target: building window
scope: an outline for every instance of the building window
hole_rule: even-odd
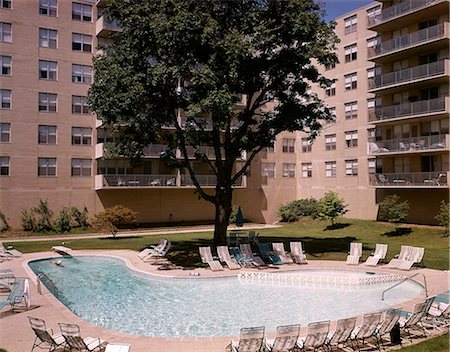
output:
[[[331,86],[326,88],[325,91],[326,96],[328,96],[328,97],[336,95],[336,84],[335,82],[331,84]]]
[[[302,138],[301,142],[302,144],[302,152],[311,152],[312,150],[312,145],[311,141],[307,138]]]
[[[336,107],[330,107],[329,110],[331,115],[333,119],[332,123],[333,122],[336,122]]]
[[[57,80],[57,62],[51,61],[39,60],[39,79],[44,80]]]
[[[271,178],[275,178],[275,163],[262,163],[261,166],[261,176],[264,177]]]
[[[90,159],[72,159],[71,165],[71,175],[74,176],[91,176],[92,166],[92,160]]]
[[[295,139],[289,138],[283,138],[282,141],[282,152],[285,153],[294,153],[295,151]]]
[[[368,159],[368,173],[371,174],[375,174],[376,172],[376,158],[370,158],[372,159]]]
[[[38,158],[38,176],[56,176],[56,158]]]
[[[345,90],[352,90],[357,88],[357,74],[356,72],[344,76],[345,78]]]
[[[48,29],[44,28],[39,28],[39,46],[43,48],[49,48],[56,49],[57,47],[57,30]]]
[[[347,148],[353,148],[358,146],[358,133],[355,129],[354,131],[346,131],[345,134],[345,139]]]
[[[57,16],[57,0],[39,0],[39,14],[42,15],[46,16],[55,17]]]
[[[90,113],[89,107],[87,103],[87,98],[83,96],[72,96],[72,113],[75,114],[86,114]]]
[[[11,109],[11,90],[4,89],[0,89],[0,95],[1,109]]]
[[[305,178],[311,178],[312,176],[312,163],[308,162],[310,163],[302,163],[302,177]]]
[[[0,175],[3,176],[9,176],[10,166],[10,158],[6,156],[0,156]]]
[[[329,178],[333,178],[336,177],[336,172],[337,166],[336,161],[328,161],[330,162],[325,162],[325,177]]]
[[[376,6],[371,8],[367,10],[367,16],[369,17],[373,17],[378,15],[381,14],[381,6],[379,5]]]
[[[12,5],[12,4],[11,0],[0,0],[0,8],[7,9],[11,9]]]
[[[9,23],[0,22],[0,42],[9,43],[13,42],[12,41],[12,37],[11,24]]]
[[[330,70],[335,68],[336,66],[336,64],[334,63],[330,63],[332,64],[325,65],[325,70]]]
[[[353,119],[358,117],[358,105],[356,101],[352,101],[354,102],[345,103],[345,118],[348,119]]]
[[[57,110],[57,94],[49,93],[39,93],[39,111],[42,112],[56,112]]]
[[[89,147],[92,143],[92,128],[73,127],[72,130],[72,145],[89,145]]]
[[[344,19],[345,27],[345,34],[348,34],[356,31],[357,29],[357,15],[353,15]]]
[[[330,150],[336,150],[336,134],[328,134],[330,135],[325,135],[325,150],[329,151]]]
[[[92,48],[92,36],[88,35],[73,33],[72,34],[72,50],[74,51],[87,52],[91,52]]]
[[[11,66],[11,56],[0,56],[0,75],[6,76],[10,76],[12,75]]]
[[[344,48],[345,52],[345,61],[346,63],[357,60],[357,44],[352,44],[354,45],[347,46]]]
[[[39,125],[38,128],[38,143],[41,144],[56,144],[56,135],[57,127],[55,126],[43,125]]]
[[[91,22],[92,20],[92,6],[78,3],[72,3],[72,20]]]
[[[0,123],[0,143],[10,143],[10,123]]]
[[[358,161],[357,159],[353,159],[351,160],[345,160],[346,170],[346,175],[349,176],[354,176],[358,175]]]
[[[72,82],[77,83],[82,83],[91,84],[92,82],[92,67],[90,66],[81,65],[73,64],[72,67]]]
[[[291,178],[295,177],[295,163],[283,163],[283,177],[286,178]]]

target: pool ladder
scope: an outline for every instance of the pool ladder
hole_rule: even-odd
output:
[[[44,284],[51,293],[57,298],[58,298],[59,294],[58,290],[56,286],[53,282],[45,273],[41,272],[37,275],[37,289],[38,293],[42,294],[41,285],[42,284]]]
[[[381,299],[384,300],[384,294],[388,291],[394,288],[418,275],[422,275],[424,283],[425,293],[426,297],[428,297],[428,295],[427,284],[425,275],[421,273],[415,273],[414,275],[404,278],[403,280],[388,288],[383,291]],[[416,282],[418,281],[412,280]]]

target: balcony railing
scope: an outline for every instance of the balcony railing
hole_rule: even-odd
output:
[[[216,176],[214,175],[196,175],[196,177],[200,185],[208,187],[215,187],[217,182]],[[190,176],[188,175],[181,175],[181,186],[194,186],[194,184]],[[233,186],[236,187],[242,187],[243,185],[243,178],[239,177],[237,181],[235,182]]]
[[[384,8],[380,14],[374,16],[368,17],[368,27],[387,21],[396,17],[402,16],[420,9],[437,2],[441,0],[405,0],[387,8]]]
[[[177,176],[174,174],[159,174],[141,175],[124,174],[120,175],[96,175],[99,176],[103,176],[103,188],[112,187],[170,187],[177,186],[176,181]]]
[[[96,35],[99,36],[105,36],[110,32],[116,32],[121,31],[121,28],[118,26],[117,21],[108,22],[105,17],[105,16],[101,15],[96,22]]]
[[[195,151],[197,150],[201,153],[205,155],[210,159],[215,159],[216,156],[215,153],[214,147],[210,146],[200,146],[197,148],[195,148],[191,146],[188,146],[186,147],[188,155],[190,158],[195,157]],[[222,158],[224,155],[224,150],[225,149],[221,148],[221,152]]]
[[[369,88],[372,89],[394,85],[402,83],[406,83],[410,81],[432,77],[438,75],[445,73],[445,65],[448,65],[448,60],[442,60],[435,62],[421,65],[392,72],[376,76],[369,80]]]
[[[428,150],[437,150],[446,148],[446,135],[435,135],[431,136],[426,136],[410,138],[406,138],[371,142],[368,143],[368,153],[372,155],[375,154],[379,154],[401,152],[412,152]]]
[[[387,54],[394,51],[401,49],[405,49],[413,46],[417,44],[422,43],[439,38],[444,36],[444,24],[442,23],[437,25],[420,30],[409,34],[404,36],[385,41],[379,44],[374,47],[368,48],[368,57],[370,58],[381,55]]]
[[[448,187],[447,178],[447,171],[442,171],[440,172],[420,172],[412,173],[414,172],[406,173],[384,173],[371,175],[370,180],[370,185],[377,187],[388,187],[393,188],[400,187],[404,188],[411,187]]]
[[[445,111],[445,97],[433,99],[417,101],[412,103],[402,103],[402,104],[384,107],[380,107],[372,108],[368,110],[369,117],[369,121],[377,121],[391,119],[396,118],[407,117],[417,115],[434,113],[438,112]]]
[[[160,157],[160,154],[168,149],[168,147],[167,145],[155,144],[150,144],[150,145],[144,148],[143,151],[144,157]]]

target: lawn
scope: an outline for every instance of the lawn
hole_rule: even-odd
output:
[[[449,352],[449,333],[447,333],[442,335],[417,344],[402,348],[397,351],[402,352]]]
[[[259,230],[259,241],[264,242],[283,242],[287,245],[291,241],[302,241],[308,260],[345,260],[350,242],[363,242],[363,260],[374,250],[376,243],[385,243],[389,245],[387,261],[400,252],[400,246],[404,244],[425,247],[425,255],[422,265],[428,268],[439,269],[449,269],[449,256],[448,235],[444,234],[442,228],[434,227],[410,226],[404,225],[398,230],[391,224],[365,220],[341,219],[337,225],[331,228],[324,222],[309,218],[305,218],[298,222],[286,224],[279,228],[274,228]],[[212,233],[193,233],[173,234],[162,236],[151,236],[131,235],[127,237],[87,239],[70,239],[64,241],[65,246],[75,249],[129,249],[138,251],[152,244],[156,244],[160,237],[164,237],[174,243],[169,256],[174,263],[185,266],[202,266],[198,253],[198,246],[212,245]],[[50,250],[51,246],[63,244],[61,240],[22,242],[8,243],[6,239],[4,245],[12,245],[17,249],[25,253]]]

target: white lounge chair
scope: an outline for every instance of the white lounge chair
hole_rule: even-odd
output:
[[[422,323],[422,319],[426,317],[426,315],[432,304],[436,296],[431,296],[433,297],[429,297],[423,302],[416,304],[413,309],[413,312],[409,314],[406,318],[402,316],[399,320],[400,327],[407,335],[410,340],[412,340],[412,336],[411,333],[418,330],[420,336],[425,337],[428,332],[425,327]]]
[[[391,259],[389,263],[385,266],[388,268],[393,268],[397,269],[403,260],[405,260],[410,257],[413,247],[411,246],[402,245],[399,254],[394,257],[396,258]]]
[[[290,264],[294,262],[293,261],[292,257],[288,255],[285,251],[284,247],[284,243],[280,242],[278,243],[272,243],[273,252],[286,264]]]
[[[241,265],[235,259],[231,258],[229,251],[227,246],[217,246],[217,251],[219,259],[227,265],[229,269],[234,270],[241,269]]]
[[[419,263],[423,260],[424,252],[424,248],[422,247],[412,247],[410,254],[406,259],[400,260],[400,261],[397,268],[401,270],[410,270],[413,265]]]
[[[169,251],[171,247],[171,242],[169,241],[168,240],[165,246],[161,251],[157,251],[157,250],[152,251],[144,257],[141,259],[145,262],[148,262],[156,258],[158,258],[165,257],[166,255]]]
[[[60,334],[54,334],[52,330],[47,330],[46,325],[44,320],[37,318],[32,317],[28,317],[31,326],[36,336],[32,348],[32,352],[37,346],[41,349],[46,348],[49,352],[57,350],[61,346],[65,345],[65,338]]]
[[[157,245],[153,245],[146,248],[139,253],[138,256],[141,259],[145,258],[145,257],[154,252],[159,252],[159,253],[164,250],[165,247],[167,246],[168,240],[162,238]]]
[[[9,258],[7,257],[14,258],[22,257],[23,253],[17,250],[10,248],[11,249],[6,249],[1,241],[0,242],[0,254],[2,257]]]
[[[385,258],[387,253],[388,245],[386,244],[378,244],[377,242],[376,246],[375,251],[372,255],[368,257],[364,264],[368,266],[374,266],[378,265],[379,261],[383,261]]]
[[[384,317],[382,321],[375,331],[374,336],[376,340],[379,349],[381,350],[381,347],[384,335],[389,334],[397,323],[400,317],[400,310],[398,309],[390,309],[385,312]]]
[[[351,337],[354,342],[360,351],[360,347],[366,344],[367,339],[372,338],[376,341],[375,333],[376,335],[376,330],[380,323],[382,314],[380,311],[376,313],[371,313],[363,315],[363,320],[361,326],[357,327]]]
[[[320,348],[324,348],[326,346],[327,338],[329,331],[330,325],[330,321],[323,321],[321,322],[310,323],[308,326],[308,330],[307,334],[304,338],[299,340],[297,344],[298,348],[303,350],[307,349],[315,351]]]
[[[351,318],[341,319],[337,321],[335,330],[334,330],[333,334],[329,335],[326,342],[327,346],[330,351],[335,347],[341,348],[341,350],[344,346],[348,346],[349,342],[350,342],[351,334],[355,328],[357,318],[352,316]]]
[[[426,315],[422,320],[422,324],[425,328],[430,327],[437,330],[442,331],[444,328],[448,328],[450,325],[450,304],[442,302],[433,302],[428,311]]]
[[[240,333],[240,337],[239,341],[232,341],[226,346],[225,350],[228,352],[258,352],[262,351],[264,344],[264,326],[259,326],[261,327],[241,328]]]
[[[59,323],[61,333],[65,340],[66,344],[70,350],[79,351],[85,351],[89,352],[96,351],[100,351],[104,350],[108,342],[104,341],[99,338],[89,337],[82,338],[80,335],[80,329],[78,325],[72,324]]]
[[[223,266],[221,264],[218,260],[214,260],[214,259],[211,252],[211,247],[199,247],[199,251],[202,262],[209,265],[210,269],[213,271],[219,271],[224,270]]]
[[[276,332],[276,336],[274,340],[266,340],[266,350],[276,352],[290,352],[294,350],[299,336],[300,330],[300,324],[292,325],[278,326]]]
[[[351,265],[358,265],[362,254],[362,243],[351,242],[350,246],[350,250],[346,260],[346,264]]]
[[[293,257],[294,262],[298,264],[307,264],[307,260],[302,247],[302,242],[290,242],[290,252]]]

